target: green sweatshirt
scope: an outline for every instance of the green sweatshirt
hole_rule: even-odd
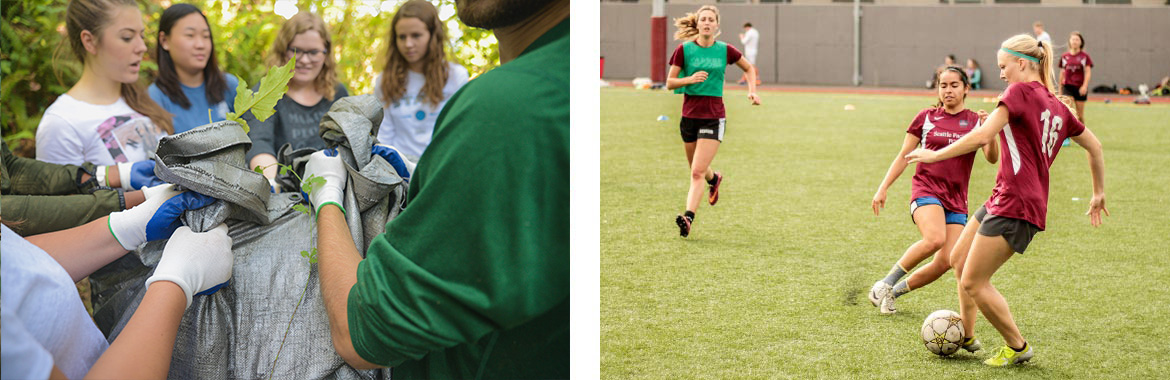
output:
[[[569,369],[569,20],[565,20],[536,40],[516,59],[472,80],[452,97],[438,119],[433,138],[410,183],[408,206],[369,247],[366,258],[358,265],[357,282],[348,297],[348,323],[355,350],[369,362],[390,366],[395,380],[418,378],[451,379],[490,378],[567,378]]]
[[[83,168],[78,166],[53,164],[13,155],[8,146],[4,142],[0,159],[0,216],[14,231],[23,236],[28,236],[75,227],[123,209],[125,202],[121,191],[98,188],[95,181],[89,181],[85,184],[78,185],[79,173]]]

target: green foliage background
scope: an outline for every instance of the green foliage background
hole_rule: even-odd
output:
[[[0,25],[0,120],[4,140],[18,153],[32,144],[25,140],[35,138],[35,130],[45,109],[61,94],[67,91],[81,75],[81,66],[69,50],[64,23],[68,1],[52,0],[5,0],[2,4],[3,21]],[[390,39],[388,35],[393,12],[384,12],[380,9],[396,9],[405,0],[297,0],[297,9],[319,13],[330,27],[334,48],[331,52],[338,63],[338,76],[352,94],[372,93],[375,76],[380,72]],[[202,9],[210,21],[221,69],[244,79],[249,83],[257,83],[266,71],[264,58],[285,19],[274,12],[275,2],[271,0],[195,0],[189,2]],[[443,14],[442,8],[454,9],[454,0],[434,0],[450,36],[460,35],[447,46],[449,59],[463,65],[473,77],[499,64],[497,43],[491,31],[469,27],[461,23],[454,13]],[[138,1],[145,18],[148,50],[141,72],[141,84],[148,85],[158,72],[153,54],[157,40],[157,22],[163,10],[173,2]]]

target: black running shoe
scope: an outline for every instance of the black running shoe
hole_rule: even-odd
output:
[[[680,229],[680,237],[687,237],[691,229],[692,219],[687,217],[683,215],[678,215],[676,218],[676,223]]]

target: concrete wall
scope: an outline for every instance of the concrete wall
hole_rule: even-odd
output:
[[[975,58],[983,67],[985,88],[1003,89],[995,62],[995,54],[1000,42],[1014,34],[1030,32],[1032,21],[1043,19],[1061,54],[1069,31],[1078,30],[1085,35],[1087,51],[1095,61],[1092,83],[1135,86],[1140,83],[1153,83],[1170,73],[1170,29],[1164,22],[1170,18],[1170,6],[1076,6],[1072,7],[993,5],[863,5],[861,63],[864,86],[920,87],[946,54],[955,54],[962,65],[967,58]],[[821,85],[848,85],[852,83],[853,58],[852,5],[756,4],[719,4],[723,34],[717,39],[739,47],[738,34],[744,21],[750,21],[761,33],[759,64],[762,80],[773,83]],[[649,76],[649,4],[601,3],[601,53],[606,59],[605,77],[620,79]],[[695,5],[673,4],[665,8],[669,21],[695,10]],[[680,44],[670,35],[666,55]],[[728,80],[739,78],[739,70],[732,67],[728,69]]]

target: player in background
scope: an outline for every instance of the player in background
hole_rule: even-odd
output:
[[[1103,153],[1099,139],[1077,119],[1066,99],[1058,99],[1049,76],[1054,58],[1051,46],[1028,35],[1017,35],[1003,42],[997,56],[1000,77],[1009,83],[996,108],[981,127],[941,150],[917,149],[905,157],[911,162],[935,162],[968,153],[989,142],[998,134],[1003,155],[991,197],[973,216],[973,220],[966,225],[951,255],[952,264],[959,275],[960,311],[967,341],[974,340],[975,310],[979,310],[1004,338],[1006,345],[984,363],[993,366],[1006,366],[1025,362],[1033,357],[1033,349],[1021,335],[1005,299],[990,282],[991,276],[1016,252],[1023,253],[1034,235],[1045,228],[1048,194],[1049,169],[1060,149],[1060,141],[1068,137],[1087,150],[1092,178],[1093,193],[1087,214],[1093,227],[1102,224],[1102,213],[1109,214],[1105,206]]]
[[[909,246],[884,279],[876,282],[869,293],[869,300],[884,314],[896,313],[894,299],[936,280],[951,268],[949,254],[967,221],[967,188],[975,156],[973,152],[935,163],[917,165],[912,179],[910,209],[911,217],[923,238]],[[965,108],[965,99],[970,89],[969,79],[963,69],[950,65],[939,75],[936,84],[939,101],[937,105],[920,111],[910,124],[899,152],[895,157],[873,198],[871,206],[876,216],[885,205],[888,189],[908,166],[904,156],[919,146],[933,150],[942,149],[978,127],[987,114],[984,110],[977,113]],[[983,156],[991,163],[998,161],[998,150],[993,141],[983,145]],[[901,277],[933,254],[935,259],[900,282]],[[977,345],[963,346],[972,352],[978,349]]]
[[[1083,114],[1084,106],[1087,96],[1093,63],[1092,59],[1084,50],[1084,39],[1080,32],[1074,31],[1070,33],[1068,44],[1068,51],[1062,55],[1059,65],[1062,70],[1060,74],[1060,81],[1064,94],[1073,98],[1078,120],[1085,122]]]
[[[759,33],[750,22],[746,22],[743,26],[744,32],[739,34],[739,38],[744,47],[743,53],[745,57],[755,70],[756,76],[756,85],[761,84],[758,71],[757,60],[759,41]],[[748,74],[746,70],[738,83],[742,85],[747,83],[748,79]]]
[[[670,66],[666,87],[684,95],[683,108],[680,123],[680,130],[690,168],[689,190],[684,213],[677,216],[676,221],[682,237],[688,236],[705,186],[709,187],[708,204],[716,205],[723,175],[709,168],[724,136],[725,120],[725,110],[722,97],[726,66],[733,63],[749,74],[748,83],[748,98],[753,105],[760,105],[760,99],[756,92],[754,68],[735,47],[714,39],[719,33],[719,12],[715,6],[704,5],[696,12],[675,20],[676,27],[675,40],[686,40],[673,53],[669,62]]]

